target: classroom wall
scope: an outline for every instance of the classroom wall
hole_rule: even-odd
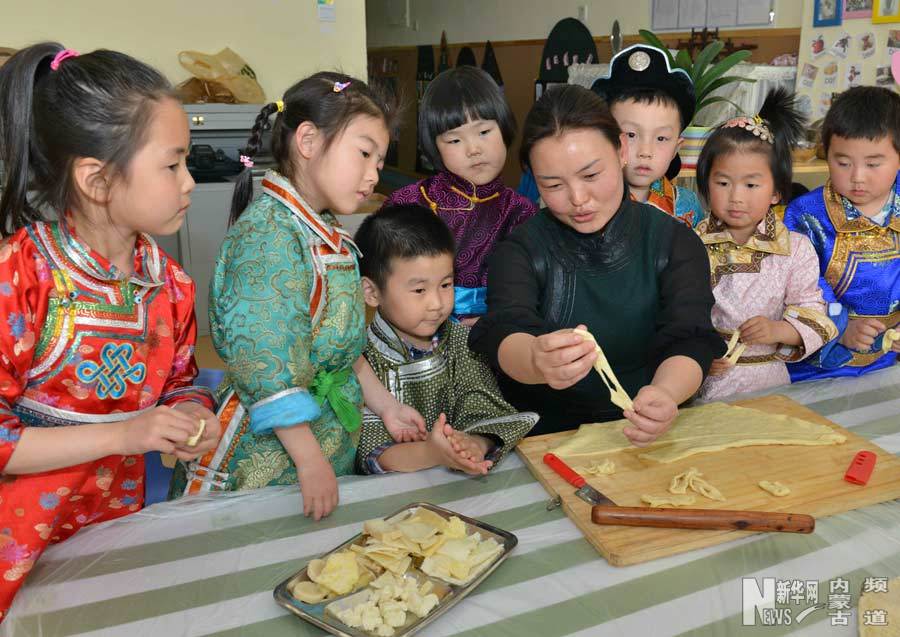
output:
[[[319,69],[339,69],[364,78],[366,71],[366,29],[364,0],[335,0],[336,22],[318,22],[315,0],[194,0],[154,0],[150,2],[118,2],[111,0],[79,0],[73,3],[54,0],[31,0],[27,2],[7,2],[0,16],[0,46],[19,48],[38,41],[53,39],[81,52],[99,48],[111,48],[131,54],[157,67],[176,83],[191,76],[178,64],[177,53],[183,49],[214,53],[227,46],[241,55],[255,71],[268,99],[275,100],[290,84]]]
[[[884,24],[873,24],[870,18],[844,20],[841,26],[827,27],[813,27],[814,0],[803,0],[803,19],[801,31],[798,69],[797,92],[801,99],[808,99],[811,119],[815,120],[824,117],[830,104],[831,94],[848,89],[847,74],[851,65],[860,65],[862,73],[858,80],[862,84],[871,85],[876,84],[877,67],[890,67],[890,61],[887,44],[890,30],[900,30],[900,23]],[[870,32],[874,35],[875,51],[871,57],[863,58],[859,43],[859,36]],[[846,59],[831,52],[831,47],[845,32],[852,37]],[[811,87],[803,79],[803,69],[808,63],[818,70]],[[812,43],[821,33],[826,47],[821,55],[813,57]],[[832,64],[838,69],[830,81],[824,74]],[[896,90],[896,84],[890,79],[886,85]]]
[[[405,0],[366,0],[368,48],[439,43],[442,30],[446,31],[448,42],[462,42],[497,41],[545,38],[556,22],[565,17],[578,17],[578,7],[584,5],[589,9],[586,24],[593,36],[608,35],[614,20],[618,19],[622,34],[636,34],[640,28],[650,28],[652,0],[409,0],[411,24],[417,21],[418,29],[389,26],[386,19],[390,8]],[[776,28],[800,28],[803,3],[799,0],[775,0]]]

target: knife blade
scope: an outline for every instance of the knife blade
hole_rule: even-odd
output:
[[[576,488],[575,495],[589,504],[594,505],[604,505],[615,507],[615,503],[596,489],[587,483],[586,479],[576,472],[557,456],[552,453],[546,453],[543,458],[543,462],[556,473],[570,484]]]
[[[622,47],[622,40],[620,28],[618,20],[615,20],[613,24],[610,38],[611,42],[611,48],[613,57],[614,56],[619,53]]]
[[[577,489],[575,495],[593,506],[591,518],[594,523],[604,525],[642,526],[665,528],[723,530],[740,530],[766,532],[812,533],[815,527],[815,519],[810,515],[789,513],[729,510],[634,507],[620,507],[609,498],[587,483],[586,479],[579,474],[553,453],[546,453],[543,460],[550,468]]]

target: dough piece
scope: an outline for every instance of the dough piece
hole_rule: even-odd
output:
[[[704,479],[698,475],[691,482],[691,489],[709,499],[720,501],[725,501],[726,499],[719,490]]]
[[[193,447],[197,445],[205,429],[206,423],[205,419],[201,419],[199,423],[199,428],[196,433],[187,440],[187,444],[189,447]]]
[[[900,331],[892,328],[887,330],[884,334],[882,338],[882,352],[886,353],[892,349],[893,343],[900,340]]]
[[[702,477],[704,475],[695,467],[691,467],[687,471],[673,477],[670,483],[669,492],[675,494],[683,494],[690,489],[710,499],[721,501],[725,501],[725,498],[717,488],[712,485]]]
[[[767,480],[763,480],[758,483],[759,487],[777,497],[781,497],[789,495],[791,491],[788,487],[777,481],[773,482]]]
[[[593,335],[588,332],[583,330],[575,329],[573,332],[583,337],[586,340],[590,340],[594,342],[598,358],[594,364],[594,368],[600,376],[610,393],[611,402],[624,410],[633,410],[634,409],[632,400],[617,379],[605,355]]]
[[[592,475],[612,475],[615,471],[615,464],[611,459],[607,458],[602,461],[593,461],[590,466],[581,468],[581,472]]]
[[[642,495],[640,499],[650,507],[654,508],[675,506],[674,507],[690,505],[695,502],[695,497],[690,494],[683,495],[675,494],[657,494],[655,495]]]
[[[670,483],[669,492],[673,494],[685,494],[690,486],[693,479],[700,474],[698,469],[691,467],[687,471],[673,477]]]
[[[701,452],[713,452],[735,447],[777,445],[796,445],[809,446],[842,444],[847,438],[828,426],[805,421],[798,418],[720,403],[710,403],[701,406],[682,410],[670,429],[645,448],[639,457],[663,463],[673,462]],[[566,460],[578,459],[585,462],[593,456],[605,455],[634,447],[621,431],[629,422],[623,419],[612,422],[581,425],[578,431],[551,451]]]
[[[735,331],[729,341],[727,349],[724,358],[732,365],[734,365],[746,349],[746,345],[742,343],[739,343],[740,331]]]

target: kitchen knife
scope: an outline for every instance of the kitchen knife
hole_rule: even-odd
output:
[[[815,527],[815,519],[810,515],[776,512],[742,511],[725,510],[635,507],[620,507],[592,486],[588,485],[585,479],[554,454],[546,453],[542,461],[565,480],[577,488],[575,495],[592,505],[592,521],[597,524],[692,529],[737,530],[768,532],[775,531],[780,532],[811,533]]]

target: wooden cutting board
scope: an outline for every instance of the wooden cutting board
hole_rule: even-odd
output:
[[[734,404],[768,412],[789,415],[812,422],[824,424],[847,436],[847,441],[840,445],[815,447],[793,446],[754,446],[697,454],[679,461],[665,464],[639,458],[643,450],[635,448],[606,455],[615,462],[616,472],[609,476],[591,476],[580,470],[586,462],[575,459],[572,464],[591,484],[621,506],[645,506],[640,499],[642,495],[666,493],[672,476],[696,466],[708,481],[720,489],[727,499],[723,504],[698,495],[692,508],[772,511],[803,513],[819,518],[894,499],[900,498],[900,459],[862,438],[784,396],[776,395],[742,401]],[[552,495],[560,495],[563,509],[600,553],[614,566],[635,564],[736,539],[751,534],[745,531],[713,531],[596,525],[591,522],[591,506],[574,495],[575,489],[542,462],[544,454],[575,432],[567,431],[524,439],[517,448],[532,473]],[[877,453],[877,462],[873,475],[866,486],[852,485],[842,479],[855,454],[861,449]],[[756,485],[763,479],[782,482],[792,490],[786,497],[773,497]]]

